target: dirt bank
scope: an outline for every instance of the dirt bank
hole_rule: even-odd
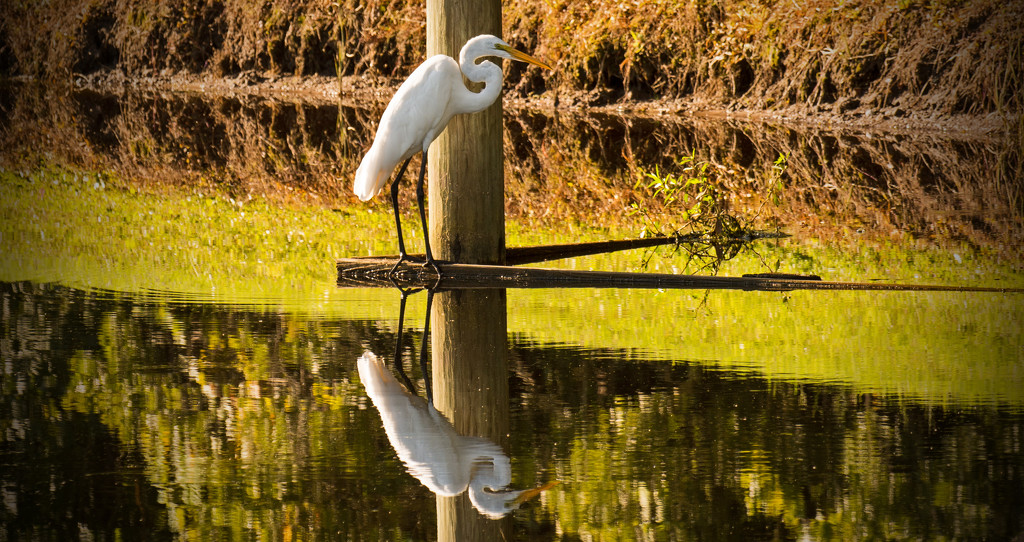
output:
[[[1021,138],[1024,33],[1019,31],[1024,1],[927,2],[911,0],[892,2],[792,0],[701,2],[545,2],[527,0],[504,5],[505,38],[551,62],[557,69],[547,76],[519,65],[506,66],[509,94],[541,108],[625,108],[649,111],[717,111],[730,114],[892,128],[997,132]],[[138,85],[223,92],[288,92],[330,97],[341,91],[350,98],[379,100],[424,57],[425,21],[423,2],[394,0],[338,1],[171,0],[160,2],[97,0],[58,0],[46,3],[5,2],[0,9],[0,69],[5,75],[99,87]]]

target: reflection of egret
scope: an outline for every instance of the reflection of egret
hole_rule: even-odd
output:
[[[460,435],[449,421],[428,402],[403,388],[381,360],[368,350],[358,361],[359,374],[367,393],[380,413],[387,436],[398,456],[410,473],[437,495],[456,496],[468,489],[471,502],[479,512],[493,519],[501,518],[530,498],[556,484],[552,483],[533,489],[522,491],[506,489],[511,480],[510,460],[498,445],[485,438]]]
[[[511,47],[507,43],[492,35],[481,35],[469,40],[460,51],[459,63],[447,55],[435,55],[420,65],[399,88],[384,112],[371,147],[362,160],[355,175],[354,192],[363,201],[369,200],[381,190],[397,164],[403,163],[391,186],[391,197],[396,223],[400,258],[395,267],[408,258],[404,244],[398,208],[398,185],[412,156],[419,152],[423,153],[417,186],[417,200],[425,241],[426,264],[438,271],[431,252],[423,203],[424,193],[423,186],[428,146],[444,129],[452,117],[457,114],[478,112],[490,106],[500,94],[502,83],[502,71],[497,65],[487,60],[477,63],[478,58],[497,57],[527,62],[549,69],[548,65]],[[470,91],[463,81],[463,74],[469,81],[485,83],[479,93]]]

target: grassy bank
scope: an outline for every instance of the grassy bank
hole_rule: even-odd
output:
[[[4,257],[0,270],[1,281],[57,282],[81,288],[136,292],[152,290],[187,294],[227,302],[254,302],[292,299],[322,301],[336,294],[334,261],[341,257],[395,253],[390,209],[359,206],[332,210],[317,206],[275,204],[261,197],[239,200],[225,193],[191,187],[177,190],[140,190],[130,182],[104,172],[48,167],[33,171],[0,170],[0,181],[6,190],[0,209]],[[889,245],[851,253],[811,239],[795,242],[762,242],[721,265],[720,272],[725,275],[772,271],[818,274],[832,280],[894,280],[911,283],[936,283],[1020,288],[1024,282],[1018,269],[965,253]],[[663,249],[654,255],[637,252],[581,258],[553,264],[572,268],[629,271],[646,270],[658,272],[709,273],[683,250]],[[627,225],[603,226],[567,223],[554,230],[540,230],[529,219],[511,220],[507,227],[509,246],[579,242],[631,236],[635,230]],[[410,208],[404,221],[412,252],[422,241]]]
[[[891,251],[930,251],[1021,267],[1021,148],[1006,139],[1024,137],[1018,97],[1020,36],[1007,27],[1021,3],[843,3],[788,1],[757,5],[641,2],[625,5],[516,2],[505,6],[505,36],[557,65],[549,79],[507,65],[510,92],[563,104],[551,112],[509,111],[505,120],[506,208],[510,230],[525,233],[554,226],[570,241],[583,241],[597,216],[603,229],[594,238],[636,236],[643,226],[625,213],[635,204],[653,204],[636,183],[650,171],[672,172],[678,159],[694,152],[713,169],[730,208],[744,219],[765,208],[756,227],[785,229],[810,245],[898,257]],[[0,64],[6,74],[27,74],[43,84],[4,88],[6,120],[0,166],[32,174],[53,164],[127,180],[125,187],[216,194],[228,201],[312,202],[308,213],[334,217],[330,208],[382,217],[366,231],[378,232],[389,208],[383,199],[357,209],[348,184],[380,114],[379,104],[358,108],[264,99],[125,91],[117,95],[69,91],[62,85],[82,74],[117,72],[142,83],[180,74],[231,78],[239,84],[285,75],[359,78],[391,84],[423,57],[422,4],[396,2],[353,5],[327,2],[122,2],[58,0],[50,3],[3,4]],[[870,127],[859,132],[765,127],[762,135],[744,125],[669,115],[648,117],[581,114],[562,106],[683,97],[713,107],[777,109],[882,121],[911,117],[989,119],[1017,119],[1018,135],[997,134],[961,141],[875,132]],[[773,160],[781,153],[790,156],[787,173],[771,199],[765,194]],[[359,246],[378,254],[392,251],[389,245]],[[681,225],[663,218],[667,232]]]
[[[335,257],[394,252],[389,214],[361,207],[339,212],[305,206],[273,205],[259,198],[241,202],[226,195],[192,190],[154,192],[139,190],[113,175],[92,171],[46,168],[31,172],[0,171],[0,181],[7,191],[0,204],[4,257],[0,262],[0,281],[54,283],[136,297],[154,296],[159,304],[176,301],[256,304],[272,312],[312,314],[321,317],[393,322],[397,317],[397,293],[387,289],[354,292],[335,287]],[[641,356],[709,360],[727,370],[759,372],[782,380],[810,378],[841,381],[867,392],[895,393],[931,401],[1020,401],[1018,365],[1011,363],[1020,341],[1020,294],[797,292],[743,292],[584,290],[554,296],[550,290],[515,290],[509,292],[509,332],[534,341],[627,349]],[[1022,275],[982,261],[962,261],[956,253],[894,247],[851,254],[821,244],[763,243],[722,265],[722,275],[737,275],[777,265],[785,272],[816,273],[835,280],[871,279],[1021,287]],[[587,240],[621,233],[576,227],[545,233],[515,221],[508,228],[510,244]],[[579,269],[637,270],[645,254],[633,252],[566,261],[559,265]],[[652,259],[650,271],[683,271],[686,254],[665,252]],[[964,352],[963,332],[977,334],[989,345],[976,352]],[[410,314],[423,314],[423,296],[414,297]],[[874,351],[879,344],[893,345],[893,352]],[[580,315],[602,324],[581,326]],[[943,371],[922,370],[926,363],[941,366]],[[413,228],[409,239],[419,239]]]

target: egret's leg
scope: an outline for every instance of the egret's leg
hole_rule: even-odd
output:
[[[399,212],[398,197],[399,184],[401,179],[404,174],[411,159],[411,158],[405,160],[400,169],[391,186],[391,199],[396,225],[399,253],[399,259],[389,273],[389,276],[393,276],[396,270],[402,262],[409,259],[405,248]]]
[[[430,266],[438,276],[438,281],[440,281],[441,274],[440,270],[433,257],[430,244],[430,239],[426,217],[424,202],[424,181],[426,170],[427,156],[424,152],[421,164],[417,186],[417,199],[425,243],[425,265]]]
[[[407,299],[409,295],[417,291],[417,289],[400,289],[402,296],[400,302],[400,311],[398,325],[398,331],[396,339],[395,354],[394,358],[396,369],[410,393],[416,394],[415,386],[404,371],[402,360],[404,328],[404,319]]]
[[[429,369],[427,366],[427,354],[429,350],[429,345],[428,340],[432,300],[434,294],[433,290],[427,290],[426,313],[424,328],[421,345],[420,360],[420,365],[425,384],[425,389],[428,403],[433,405],[433,401],[432,388]]]

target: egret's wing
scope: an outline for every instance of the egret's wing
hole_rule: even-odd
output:
[[[398,89],[383,114],[372,145],[357,170],[354,185],[354,192],[364,201],[370,199],[382,189],[396,166],[402,161],[427,148],[432,141],[441,133],[451,117],[450,101],[454,84],[463,85],[461,71],[453,58],[438,54],[421,64]]]

